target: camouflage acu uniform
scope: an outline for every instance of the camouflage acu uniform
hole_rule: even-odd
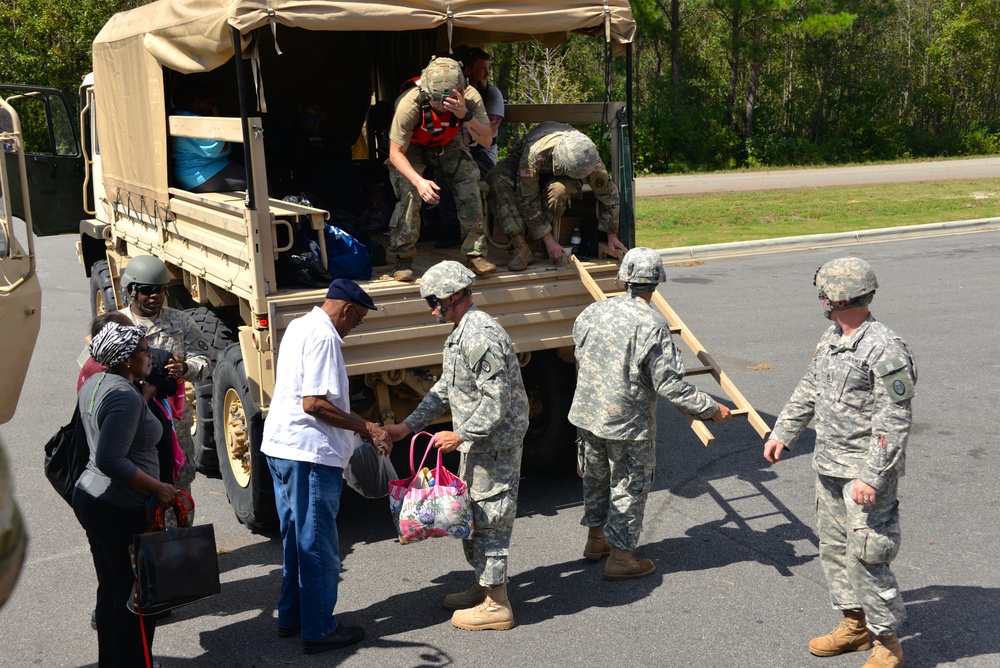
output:
[[[652,485],[655,466],[656,420],[656,402],[658,394],[692,416],[704,419],[712,416],[718,409],[716,400],[683,380],[684,368],[679,351],[673,343],[666,320],[642,298],[626,294],[589,305],[577,319],[573,331],[578,369],[577,387],[569,415],[570,422],[579,428],[584,452],[584,516],[581,524],[589,527],[605,525],[605,534],[611,544],[630,553],[636,548],[641,530],[645,504]]]
[[[185,381],[192,382],[207,378],[211,372],[209,357],[210,346],[196,322],[185,312],[164,306],[159,313],[151,318],[144,316],[137,316],[128,306],[120,311],[125,314],[134,322],[147,327],[146,339],[151,347],[163,349],[179,355],[187,364],[187,373],[181,378]],[[193,417],[190,410],[186,410],[182,418],[177,418],[173,421],[179,444],[186,460],[175,482],[176,486],[188,491],[195,477],[195,447],[191,432]]]
[[[570,198],[579,197],[582,192],[582,180],[553,174],[552,155],[554,147],[566,133],[577,132],[567,125],[554,122],[544,122],[533,128],[487,176],[491,210],[508,236],[527,235],[532,239],[540,239],[553,230],[553,224],[569,209]],[[586,179],[599,203],[598,220],[599,230],[617,235],[619,218],[619,193],[602,162],[598,159],[596,168]]]
[[[450,407],[454,430],[464,442],[458,447],[461,453],[460,476],[468,485],[474,513],[474,532],[472,538],[463,542],[466,559],[473,567],[480,585],[490,588],[507,582],[507,559],[516,508],[523,438],[528,426],[528,404],[515,351],[508,335],[492,317],[472,305],[445,342],[442,376],[405,422],[416,433]]]
[[[427,166],[432,166],[444,179],[454,196],[457,215],[465,241],[462,248],[464,254],[485,257],[487,253],[487,242],[484,230],[484,216],[479,186],[479,169],[466,146],[460,133],[444,147],[422,147],[411,141],[413,130],[421,123],[419,88],[413,87],[398,99],[390,134],[390,140],[405,148],[405,156],[417,174],[423,175]],[[389,252],[403,258],[413,257],[420,232],[422,199],[415,186],[387,159],[391,184],[398,199],[390,222],[391,234]],[[480,94],[471,86],[465,90],[466,106],[476,119],[488,126],[489,122]]]
[[[904,455],[912,419],[910,400],[916,380],[916,365],[904,340],[870,316],[845,342],[839,325],[832,325],[822,337],[811,365],[778,418],[770,438],[790,449],[811,420],[815,420],[816,441],[812,465],[817,472],[817,523],[820,542],[820,556],[835,609],[864,609],[868,628],[876,635],[895,635],[906,614],[897,581],[889,566],[899,550],[900,536],[897,491],[898,478],[904,474]],[[854,480],[861,480],[877,490],[875,506],[867,507],[856,504],[851,496]]]

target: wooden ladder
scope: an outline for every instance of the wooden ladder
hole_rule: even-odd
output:
[[[651,302],[665,317],[670,327],[671,334],[679,334],[682,340],[703,365],[698,367],[686,368],[685,377],[698,375],[711,374],[727,397],[736,407],[732,412],[733,416],[744,416],[762,438],[766,438],[771,432],[770,428],[677,314],[664,298],[658,292],[654,292]],[[584,266],[576,257],[572,255],[571,260],[584,285],[597,302],[608,298]],[[705,422],[697,419],[678,409],[703,444],[707,446],[714,442],[714,437]]]

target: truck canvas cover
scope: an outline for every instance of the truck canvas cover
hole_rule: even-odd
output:
[[[233,56],[232,27],[242,34],[244,57],[253,57],[249,39],[256,29],[266,28],[280,49],[283,27],[317,31],[437,31],[438,52],[448,52],[450,46],[465,43],[484,44],[531,39],[550,47],[562,42],[571,33],[587,33],[606,40],[618,51],[633,40],[635,26],[628,0],[542,0],[533,2],[512,0],[411,0],[403,2],[358,2],[327,0],[161,0],[114,16],[96,36],[93,51],[95,85],[101,92],[97,115],[105,181],[109,197],[126,205],[149,209],[166,206],[168,169],[166,120],[168,107],[163,84],[163,67],[185,74],[209,72],[228,62]],[[135,158],[134,145],[149,147],[140,160]]]

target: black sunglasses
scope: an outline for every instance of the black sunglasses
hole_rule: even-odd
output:
[[[434,295],[425,297],[427,303],[429,308],[433,310],[434,309],[440,307],[440,300]]]
[[[135,288],[139,294],[146,296],[150,296],[154,294],[164,294],[167,289],[168,285],[154,285],[146,284],[144,285],[137,285]]]

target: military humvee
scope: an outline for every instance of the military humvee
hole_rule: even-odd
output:
[[[162,258],[171,272],[170,305],[190,310],[217,349],[212,380],[193,387],[191,401],[197,411],[196,438],[201,466],[218,465],[236,516],[252,529],[274,525],[273,490],[260,450],[263,420],[269,407],[282,334],[289,322],[323,300],[324,290],[309,282],[309,267],[326,262],[325,224],[366,226],[377,244],[393,200],[385,181],[386,121],[401,83],[418,74],[432,54],[447,55],[460,44],[485,45],[530,39],[552,47],[572,33],[586,33],[606,44],[606,54],[629,53],[635,27],[627,0],[508,3],[427,2],[362,3],[325,0],[311,3],[196,0],[160,0],[113,17],[94,40],[94,70],[81,87],[86,203],[90,215],[80,223],[79,257],[90,279],[93,312],[124,305],[119,276],[129,258],[146,253]],[[504,325],[517,347],[532,408],[525,447],[525,465],[551,470],[573,462],[575,432],[566,418],[575,383],[571,332],[574,319],[592,300],[573,266],[537,261],[524,272],[506,272],[507,252],[494,248],[491,257],[501,270],[475,282],[475,301]],[[376,266],[373,279],[359,281],[380,307],[344,342],[354,410],[375,421],[392,422],[408,415],[440,374],[441,349],[449,328],[432,321],[416,285],[393,282],[386,266]],[[611,167],[624,194],[622,240],[632,244],[631,163],[624,103],[507,106],[506,125],[554,120],[577,124],[604,124],[611,136]],[[208,138],[228,142],[241,151],[249,186],[241,192],[193,193],[179,186],[170,173],[170,137]],[[592,277],[610,288],[618,266],[599,257],[594,201],[585,194],[558,230],[564,240],[580,228]],[[184,80],[198,80],[215,92],[219,116],[177,115],[171,95]],[[418,245],[417,275],[438,260],[459,257],[458,249],[439,249],[427,242]]]

